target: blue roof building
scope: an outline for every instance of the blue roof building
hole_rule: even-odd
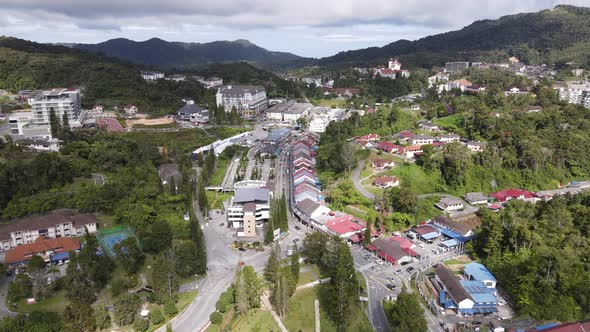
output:
[[[481,281],[469,280],[461,280],[460,283],[465,290],[473,301],[473,307],[462,312],[463,313],[476,314],[480,314],[497,312],[497,299],[494,293],[494,289],[491,289],[485,286]]]
[[[497,281],[491,272],[482,264],[475,262],[464,265],[464,274],[467,279],[472,280],[479,281],[483,283],[486,287],[491,289],[495,289]]]

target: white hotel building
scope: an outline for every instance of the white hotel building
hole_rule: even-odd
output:
[[[50,111],[54,111],[60,122],[64,113],[67,113],[69,118],[70,123],[77,121],[80,113],[81,100],[80,99],[80,90],[76,89],[51,89],[53,90],[43,91],[33,96],[29,100],[32,108],[33,114],[32,122],[37,125],[50,124]]]
[[[226,112],[230,112],[234,107],[238,112],[246,117],[252,117],[264,110],[268,107],[268,103],[266,93],[264,87],[260,86],[240,85],[227,85],[219,88],[216,95],[216,101],[217,107],[222,107]]]

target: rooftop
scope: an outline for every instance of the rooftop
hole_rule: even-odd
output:
[[[471,299],[467,292],[460,283],[458,278],[454,274],[452,271],[442,264],[440,264],[435,271],[437,277],[444,285],[447,291],[455,303],[459,303],[467,299]]]
[[[80,245],[76,239],[72,238],[64,237],[52,239],[47,239],[40,237],[32,243],[18,246],[6,253],[5,260],[6,263],[11,264],[28,261],[36,254],[44,254],[48,252],[52,252],[56,253],[67,252],[79,249]]]
[[[270,199],[270,191],[266,188],[237,188],[234,197],[233,202],[236,203],[261,202],[268,202]]]
[[[14,220],[0,226],[0,240],[6,240],[10,239],[10,233],[25,230],[37,230],[52,227],[56,225],[71,222],[76,227],[80,227],[88,224],[97,223],[96,217],[91,214],[75,214],[69,210],[59,210],[47,214],[35,216],[26,217]]]
[[[256,94],[261,92],[265,92],[265,88],[261,86],[247,85],[227,85],[219,88],[218,92],[224,95],[235,96],[242,96],[245,94]]]
[[[484,265],[476,262],[472,262],[464,266],[464,274],[475,280],[480,281],[487,281],[489,280],[496,281],[495,277],[492,274]]]
[[[179,109],[178,109],[177,113],[187,115],[198,113],[200,113],[204,110],[203,109],[195,104],[187,104],[185,105]]]

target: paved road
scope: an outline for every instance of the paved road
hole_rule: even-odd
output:
[[[364,161],[359,161],[357,166],[352,175],[352,177],[353,183],[355,187],[362,195],[371,200],[375,200],[375,195],[367,190],[362,184],[360,178],[360,174],[362,170],[364,167]]]
[[[6,303],[6,297],[8,289],[9,283],[13,280],[14,276],[9,276],[11,277],[1,277],[0,282],[0,317],[12,317],[16,316],[16,314],[12,312],[7,308]]]

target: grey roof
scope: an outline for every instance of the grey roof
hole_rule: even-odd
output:
[[[426,135],[414,135],[410,138],[413,140],[414,139],[432,139],[433,141],[434,137]]]
[[[161,180],[164,180],[169,181],[170,177],[174,177],[175,180],[177,185],[181,175],[179,171],[177,166],[173,164],[163,164],[159,166],[159,173]]]
[[[463,201],[459,199],[451,197],[442,197],[439,201],[439,203],[449,206],[450,205],[454,205],[463,204]]]
[[[484,193],[478,192],[469,192],[471,193],[466,193],[464,196],[465,200],[466,200],[469,202],[481,201],[488,200],[488,197],[483,194]]]
[[[454,275],[452,271],[442,264],[437,267],[435,271],[438,278],[444,285],[445,288],[449,294],[456,304],[466,299],[472,299],[460,283],[458,278]]]
[[[235,190],[234,203],[240,203],[257,202],[255,201],[264,202],[268,202],[270,198],[270,191],[266,188],[239,188]]]
[[[295,102],[296,101],[292,100],[290,101],[279,103],[266,110],[267,113],[282,113],[284,112],[295,104]]]
[[[22,218],[11,221],[8,223],[0,225],[0,240],[6,240],[10,239],[10,233],[20,231],[27,230],[32,231],[52,227],[58,224],[71,222],[76,227],[80,227],[89,224],[97,222],[95,216],[91,214],[75,214],[70,210],[65,209],[63,210],[58,210],[44,215],[32,216]]]
[[[195,104],[186,104],[177,111],[178,114],[190,115],[191,114],[199,113],[205,110],[202,109],[202,108]]]
[[[240,97],[247,93],[254,94],[261,92],[265,92],[265,88],[261,86],[247,85],[227,85],[219,88],[218,92],[222,93],[223,95],[234,96]]]
[[[433,218],[435,222],[441,225],[446,228],[459,233],[462,235],[467,234],[470,230],[471,232],[472,228],[466,225],[452,220],[446,217],[446,216],[441,215],[434,218]]]
[[[307,198],[296,204],[298,207],[300,211],[309,216],[317,209],[321,206],[317,203],[310,199]]]

